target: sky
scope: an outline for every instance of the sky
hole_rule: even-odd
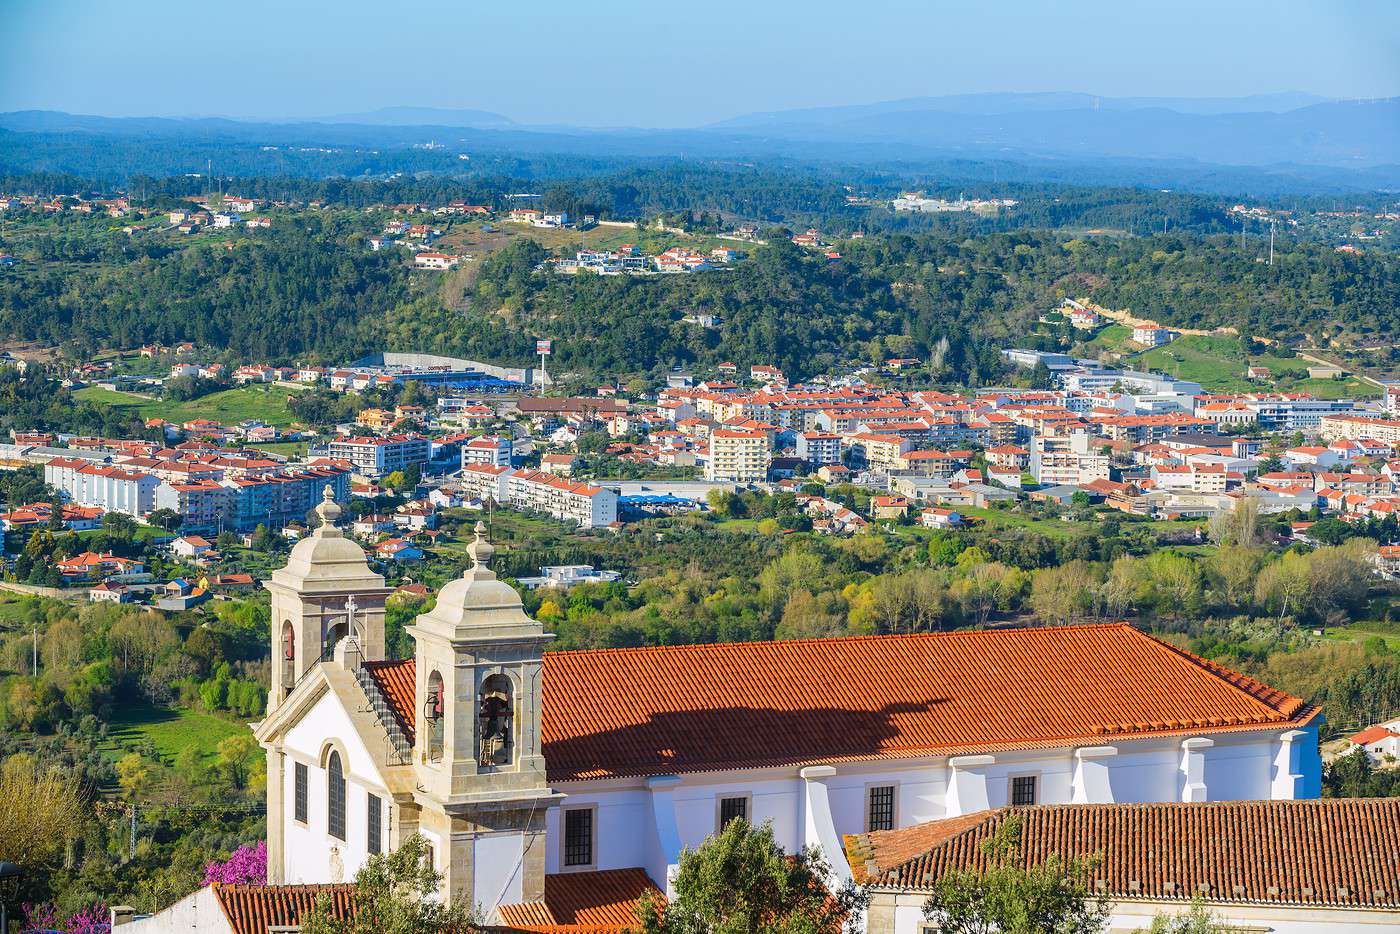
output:
[[[698,126],[748,112],[989,91],[1080,91],[1106,96],[1226,96],[1299,90],[1330,97],[1400,96],[1400,3],[1395,0],[1181,0],[1172,4],[1094,0],[799,0],[707,0],[703,3],[458,0],[244,0],[234,3],[163,0],[0,0],[0,111],[43,109],[113,116],[313,117],[404,105],[489,110],[528,124],[666,127]]]

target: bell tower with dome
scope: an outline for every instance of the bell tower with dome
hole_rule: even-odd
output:
[[[336,527],[343,510],[334,502],[332,488],[326,486],[322,502],[314,509],[319,526],[292,548],[288,564],[274,572],[264,586],[271,594],[271,623],[273,659],[267,709],[271,715],[315,664],[332,657],[337,644],[347,637],[353,637],[364,660],[384,659],[384,603],[391,590],[382,576],[370,570],[364,550]]]
[[[431,612],[420,615],[408,631],[415,641],[416,724],[413,760],[422,808],[420,830],[441,846],[444,858],[439,861],[448,891],[473,903],[486,905],[543,899],[546,809],[561,797],[548,787],[541,745],[542,651],[553,636],[524,612],[520,596],[488,567],[495,549],[485,540],[483,524],[476,524],[476,540],[467,548],[473,563],[461,577],[444,585]]]

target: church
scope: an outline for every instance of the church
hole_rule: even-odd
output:
[[[350,882],[369,857],[418,832],[428,841],[447,895],[473,903],[489,923],[520,930],[621,929],[635,901],[653,887],[666,893],[684,847],[696,847],[733,817],[770,823],[784,848],[818,845],[841,879],[853,876],[845,840],[1010,806],[1309,799],[1320,794],[1317,707],[1121,624],[586,651],[545,651],[552,637],[490,568],[493,551],[479,523],[469,566],[408,629],[416,647],[412,659],[385,659],[384,606],[391,589],[337,524],[341,509],[328,497],[316,509],[319,524],[270,578],[274,659],[267,715],[253,730],[267,754],[268,890]]]

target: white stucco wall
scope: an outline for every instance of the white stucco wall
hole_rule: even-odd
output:
[[[803,844],[804,808],[803,781],[795,768],[679,776],[670,787],[681,846],[695,847],[716,830],[719,798],[749,795],[751,817],[756,823],[771,819],[777,840],[791,852]],[[946,758],[932,758],[837,764],[836,774],[825,780],[836,837],[867,831],[867,789],[873,785],[896,785],[896,826],[903,827],[948,816],[950,769]],[[596,808],[596,869],[643,867],[660,883],[664,879],[666,862],[658,849],[651,793],[640,780],[559,783],[558,789],[568,795],[562,807],[591,806]],[[1093,760],[1106,771],[1112,801],[1132,803],[1180,800],[1185,779],[1181,770],[1183,736],[1113,744],[1117,753]],[[1254,731],[1232,735],[1218,733],[1202,752],[1208,800],[1270,798],[1279,732]],[[1011,781],[1014,776],[1033,775],[1037,778],[1037,804],[1072,804],[1076,761],[1074,748],[996,753],[991,763],[970,770],[984,779],[988,807],[1002,807],[1010,803]],[[560,806],[552,807],[547,817],[547,873],[562,872]],[[1315,743],[1306,755],[1316,757]]]
[[[320,883],[352,880],[368,858],[368,794],[378,796],[382,810],[381,845],[388,847],[391,816],[390,795],[378,771],[378,761],[360,740],[346,712],[333,693],[322,696],[284,738],[285,767],[283,773],[285,881],[289,883]],[[328,796],[327,773],[322,764],[328,742],[340,751],[346,780],[346,841],[335,838],[328,833]],[[295,764],[299,762],[307,766],[307,820],[304,824],[295,819]]]
[[[137,918],[119,926],[120,934],[188,934],[193,931],[202,934],[231,934],[231,928],[225,915],[211,889],[206,886],[181,899],[173,905],[161,912],[147,917]]]

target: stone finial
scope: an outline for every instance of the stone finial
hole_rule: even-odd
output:
[[[328,484],[324,488],[322,502],[316,507],[315,512],[320,521],[320,530],[327,530],[335,527],[337,521],[342,514],[342,510],[336,503],[334,499],[334,492],[332,486]]]
[[[485,539],[486,527],[482,521],[478,521],[474,527],[475,539],[469,546],[467,550],[473,560],[473,569],[487,567],[496,549]]]

